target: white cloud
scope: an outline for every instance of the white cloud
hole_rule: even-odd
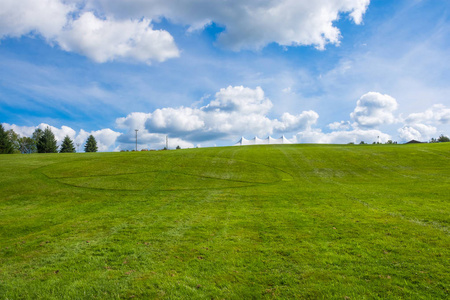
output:
[[[81,129],[79,133],[75,139],[75,143],[80,145],[84,147],[85,142],[90,135],[93,135],[97,143],[98,151],[102,152],[107,151],[112,149],[117,139],[121,134],[112,130],[108,128],[107,129],[103,129],[95,131],[87,132],[85,130]],[[84,151],[84,148],[80,148],[80,151]]]
[[[101,63],[118,59],[122,59],[148,63],[155,61],[161,62],[179,56],[179,51],[171,34],[164,30],[152,30],[151,20],[158,20],[164,17],[172,22],[189,26],[188,31],[201,30],[213,21],[226,29],[218,36],[218,42],[225,47],[238,51],[242,49],[259,49],[273,42],[286,46],[312,45],[319,49],[324,49],[327,44],[339,44],[341,35],[339,29],[332,23],[342,18],[342,13],[359,25],[362,21],[362,17],[368,7],[370,0],[319,0],[315,1],[303,0],[258,1],[248,0],[217,1],[203,0],[192,1],[176,0],[131,0],[127,1],[117,0],[2,0],[0,4],[0,38],[11,37],[18,37],[31,34],[40,35],[50,43],[59,45],[62,49],[79,53]]]
[[[37,127],[25,126],[18,126],[14,124],[2,123],[2,124],[5,129],[6,130],[10,130],[12,129],[13,131],[21,136],[31,137],[36,128]]]
[[[241,86],[236,86],[234,87],[230,86],[225,89],[223,88],[215,94],[216,99],[212,101],[206,106],[205,105],[204,110],[227,111],[232,111],[247,114],[255,113],[264,115],[269,112],[273,105],[271,101],[264,97],[264,91],[259,87],[252,89]]]
[[[124,117],[116,119],[116,124],[117,128],[121,129],[126,130],[126,133],[120,136],[117,141],[120,143],[130,144],[135,143],[136,134],[135,130],[138,129],[138,145],[145,145],[153,143],[161,143],[163,138],[166,138],[159,134],[151,133],[145,128],[145,124],[148,119],[153,115],[149,113],[134,112]],[[119,148],[122,150],[128,150],[125,148]]]
[[[116,124],[118,128],[125,129],[132,128],[130,129],[136,130],[134,129],[143,130],[145,127],[145,121],[152,115],[145,113],[135,112],[130,114],[126,117],[116,119]]]
[[[57,39],[61,48],[67,51],[73,51],[85,55],[97,62],[102,63],[120,58],[121,59],[129,59],[149,63],[154,60],[161,62],[179,56],[179,52],[174,42],[173,38],[167,31],[161,30],[153,30],[149,20],[145,19],[139,21],[135,20],[116,21],[111,19],[99,19],[91,12],[85,12],[77,19],[70,22],[68,27],[63,30]]]
[[[153,132],[175,132],[186,132],[198,130],[202,128],[205,124],[203,120],[203,114],[200,110],[196,109],[182,107],[180,108],[168,108],[158,109],[153,112],[148,119],[146,125],[149,130]]]
[[[74,10],[74,6],[65,4],[58,0],[2,0],[0,3],[0,38],[8,37],[19,37],[31,33],[40,34],[47,39],[51,39],[58,35],[67,22],[67,15]]]
[[[168,143],[169,149],[174,149],[178,146],[179,146],[184,149],[187,148],[194,148],[194,144],[191,143],[187,141],[177,138],[170,138],[169,140],[168,138]],[[160,142],[157,146],[157,149],[161,149],[164,148],[164,142]]]
[[[281,121],[274,120],[274,129],[283,132],[287,132],[297,130],[305,130],[310,129],[312,125],[316,123],[319,116],[315,111],[304,111],[298,115],[292,115],[288,113],[284,113],[281,118]]]
[[[376,92],[370,92],[365,94],[357,101],[357,105],[354,111],[350,115],[353,120],[361,127],[372,128],[381,125],[386,124],[390,124],[395,123],[396,119],[392,113],[397,109],[397,101],[392,97],[388,95],[384,95]]]
[[[116,120],[116,125],[118,128],[126,130],[126,133],[121,135],[117,140],[119,144],[114,151],[127,150],[131,150],[135,149],[136,135],[135,129],[138,129],[137,135],[138,149],[163,149],[166,145],[166,134],[162,133],[151,133],[145,128],[145,124],[152,116],[152,114],[134,112],[127,116]],[[194,148],[193,144],[180,138],[175,138],[171,137],[169,140],[169,148],[172,149],[179,145],[182,148]]]
[[[347,130],[351,128],[351,125],[349,121],[342,121],[338,122],[334,122],[327,125],[327,127],[331,129],[332,130]]]
[[[379,142],[384,143],[391,139],[391,136],[378,130],[370,129],[371,130],[354,129],[350,131],[335,131],[328,133],[324,133],[319,129],[314,130],[308,130],[298,133],[295,137],[297,142],[302,143],[309,143],[332,144],[342,144],[353,143],[357,144],[363,141],[367,143]]]
[[[143,16],[151,18],[165,17],[173,22],[190,26],[189,31],[201,29],[213,22],[225,27],[225,31],[218,36],[219,43],[233,50],[250,49],[259,49],[270,43],[274,42],[286,46],[313,45],[319,49],[323,49],[327,43],[338,44],[340,37],[340,30],[332,24],[339,19],[342,14],[346,14],[357,24],[362,23],[362,17],[368,7],[370,0],[318,0],[314,1],[302,0],[259,1],[247,0],[216,1],[204,0],[189,1],[179,0],[151,0],[147,1],[135,0],[124,1],[120,0],[90,0],[87,7],[125,18],[139,18]]]
[[[415,124],[411,126],[405,126],[399,129],[398,130],[400,138],[404,141],[416,140],[419,141],[427,141],[431,139],[436,133],[437,132],[437,128],[429,125],[421,124]]]
[[[259,87],[253,89],[241,86],[232,87],[230,86],[216,93],[215,98],[206,105],[200,108],[189,108],[183,107],[158,109],[151,113],[133,113],[124,118],[117,119],[116,123],[119,128],[127,129],[127,133],[120,137],[119,141],[125,143],[135,143],[135,134],[134,129],[139,129],[138,143],[148,143],[157,142],[161,135],[193,142],[204,141],[248,135],[266,136],[275,133],[283,133],[307,129],[317,122],[318,114],[313,111],[305,111],[297,115],[285,113],[279,119],[270,119],[266,115],[273,106],[272,102],[264,96],[264,91]]]
[[[63,50],[74,52],[84,55],[97,62],[102,63],[118,59],[144,62],[149,64],[153,61],[162,61],[179,56],[179,51],[170,33],[163,30],[153,30],[149,19],[139,17],[139,19],[118,21],[111,17],[99,18],[90,11],[80,11],[77,7],[78,1],[44,0],[40,1],[28,0],[3,0],[0,4],[0,38],[11,37],[18,37],[31,34],[40,35],[50,43],[59,45]],[[81,15],[76,19],[72,19],[76,14]]]
[[[450,109],[441,104],[437,104],[428,109],[424,112],[420,113],[413,113],[408,116],[405,120],[406,124],[429,123],[435,123],[446,124],[450,123]]]

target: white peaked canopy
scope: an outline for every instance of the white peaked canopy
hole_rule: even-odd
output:
[[[253,139],[248,140],[243,137],[233,146],[253,145],[275,144],[291,144],[291,143],[284,135],[279,138],[275,139],[270,136],[269,136],[265,139],[261,139],[255,136]]]

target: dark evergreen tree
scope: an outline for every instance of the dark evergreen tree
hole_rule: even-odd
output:
[[[42,129],[38,128],[33,132],[32,139],[35,141],[36,145],[37,143],[42,135],[43,135],[43,133]]]
[[[14,148],[9,135],[7,131],[5,131],[2,124],[0,124],[0,154],[9,154],[14,153]]]
[[[97,143],[95,139],[92,135],[90,135],[87,140],[85,146],[85,152],[97,152],[98,146],[97,148]]]
[[[66,135],[61,145],[60,152],[61,153],[72,153],[76,152],[75,149],[73,142],[68,135]]]
[[[37,149],[38,153],[57,153],[57,143],[54,135],[48,126],[43,132],[39,139],[37,143]]]
[[[33,140],[34,144],[33,150],[32,153],[34,153],[38,152],[37,147],[38,142],[40,138],[41,138],[43,134],[43,130],[39,128],[37,128],[33,133],[31,139]]]

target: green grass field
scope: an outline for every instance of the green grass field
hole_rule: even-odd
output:
[[[151,152],[68,154],[0,155],[0,299],[126,299],[130,298],[157,299],[248,299],[271,298],[330,299],[448,299],[450,295],[450,143],[411,145],[293,145],[232,147]]]

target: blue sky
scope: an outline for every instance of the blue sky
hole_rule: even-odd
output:
[[[133,149],[135,129],[139,129],[139,148],[162,148],[167,134],[173,147],[232,145],[242,136],[248,138],[284,135],[292,141],[302,143],[336,143],[385,141],[390,140],[402,142],[412,139],[426,141],[441,134],[450,135],[450,2],[437,0],[397,1],[341,0],[299,1],[187,1],[51,0],[45,3],[29,0],[5,0],[0,3],[0,123],[22,135],[29,135],[38,127],[50,126],[60,141],[67,135],[81,145],[91,133],[97,138],[102,151]]]

